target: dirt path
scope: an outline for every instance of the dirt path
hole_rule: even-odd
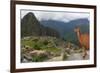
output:
[[[85,59],[83,59],[83,57],[82,53],[72,53],[71,56],[70,54],[66,60],[66,61],[69,60],[67,61],[71,60],[85,60],[89,59],[89,55],[86,56]],[[62,55],[60,56],[54,57],[51,59],[47,60],[47,62],[54,61],[62,61],[63,60],[63,56]]]
[[[86,55],[85,59],[83,59],[83,53],[74,53],[70,55],[67,60],[86,60],[89,59],[89,52],[88,55]]]

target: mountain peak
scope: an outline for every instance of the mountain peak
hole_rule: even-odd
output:
[[[31,12],[30,12],[25,16],[29,16],[27,15],[32,16],[35,15]]]
[[[35,18],[36,19],[35,15],[31,12],[30,12],[26,14],[23,18],[29,19],[30,18]]]
[[[47,36],[45,35],[49,36],[53,36],[58,37],[59,35],[59,33],[55,30],[51,28],[48,27],[48,28],[40,24],[40,23],[35,16],[34,13],[30,12],[28,14],[23,17],[23,19],[21,19],[21,37],[30,36]]]

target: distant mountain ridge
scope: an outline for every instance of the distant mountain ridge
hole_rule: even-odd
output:
[[[74,30],[76,27],[80,27],[81,28],[81,32],[84,33],[89,33],[89,20],[85,18],[80,18],[82,19],[78,19],[67,22],[65,22],[54,20],[44,20],[40,21],[41,24],[47,27],[53,28],[54,29],[59,32],[61,38],[63,38],[63,39],[72,41],[75,40],[77,41],[76,37],[77,38],[75,33]]]

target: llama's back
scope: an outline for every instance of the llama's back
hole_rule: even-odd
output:
[[[80,42],[81,46],[86,47],[84,48],[89,49],[89,34],[82,34],[80,40]]]

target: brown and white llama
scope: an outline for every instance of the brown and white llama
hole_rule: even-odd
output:
[[[78,27],[74,29],[74,32],[76,32],[77,37],[81,48],[84,48],[84,52],[83,59],[85,58],[87,54],[87,50],[89,50],[89,34],[86,33],[82,34],[79,27]]]

